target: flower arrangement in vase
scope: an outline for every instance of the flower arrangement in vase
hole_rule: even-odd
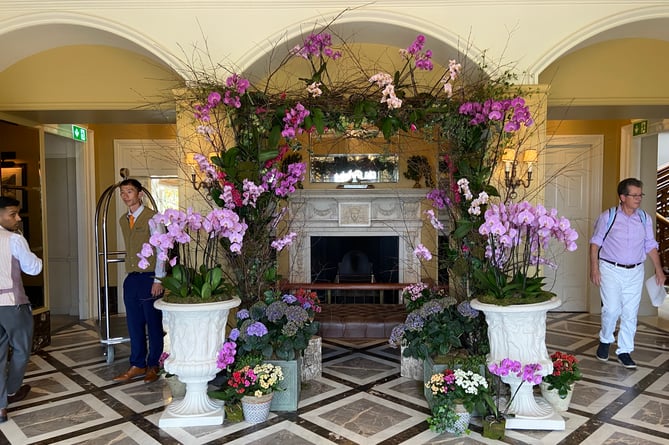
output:
[[[233,294],[233,287],[224,277],[220,262],[221,239],[227,239],[230,243],[230,250],[236,251],[240,250],[246,227],[237,214],[228,209],[214,209],[205,216],[189,208],[186,212],[174,209],[168,209],[153,216],[149,222],[150,226],[161,230],[150,237],[149,243],[145,243],[139,255],[140,259],[139,267],[143,268],[148,266],[147,258],[152,256],[155,247],[161,260],[168,261],[172,271],[160,281],[168,292],[162,300],[172,303],[202,303],[229,300]]]
[[[496,387],[495,396],[495,403],[487,405],[496,421],[501,420],[509,416],[510,410],[512,416],[514,403],[522,388],[526,389],[524,396],[528,394],[532,398],[532,386],[540,384],[543,378],[540,372],[542,368],[540,364],[534,363],[522,365],[519,361],[513,360],[507,358],[498,363],[490,363],[487,368],[491,374],[498,377]],[[500,409],[501,393],[500,387],[502,379],[508,377],[514,378],[512,385],[510,398],[506,401],[506,405],[503,411]],[[524,387],[525,383],[532,385]]]
[[[433,398],[432,415],[427,419],[430,429],[439,433],[446,431],[458,434],[468,431],[467,427],[472,413],[475,409],[479,412],[485,412],[489,397],[489,390],[488,383],[484,377],[477,373],[460,369],[446,369],[442,372],[434,374],[425,385],[431,392]]]
[[[551,242],[558,243],[565,251],[575,251],[578,234],[571,226],[569,220],[559,216],[556,209],[549,210],[539,204],[535,205],[525,201],[518,203],[504,203],[490,204],[485,213],[485,221],[479,228],[479,233],[487,238],[485,254],[486,261],[483,267],[473,271],[480,290],[479,302],[501,305],[524,304],[546,301],[555,296],[553,292],[542,290],[544,278],[540,274],[540,266],[557,267],[548,255],[551,252]]]
[[[556,351],[550,356],[553,363],[553,372],[545,376],[542,383],[542,387],[545,386],[547,391],[555,390],[561,399],[565,399],[572,390],[574,383],[582,378],[578,361],[574,355],[565,353],[560,351]]]

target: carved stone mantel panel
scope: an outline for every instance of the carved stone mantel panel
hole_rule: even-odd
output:
[[[426,189],[341,189],[327,190],[299,190],[291,198],[289,203],[291,225],[290,230],[299,234],[290,249],[290,281],[295,282],[311,282],[311,246],[310,237],[315,236],[399,236],[399,282],[417,282],[420,278],[420,264],[413,254],[413,248],[421,242],[421,231],[423,220],[420,213],[421,203],[426,194]]]

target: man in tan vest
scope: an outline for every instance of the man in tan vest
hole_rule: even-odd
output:
[[[32,309],[22,283],[21,272],[31,275],[38,275],[42,270],[42,260],[32,253],[26,240],[18,231],[21,219],[19,215],[20,202],[10,197],[0,196],[0,423],[7,421],[7,405],[24,399],[31,389],[29,385],[22,384],[32,347],[33,325]],[[8,364],[8,356],[10,346],[13,351]]]
[[[150,260],[150,266],[146,269],[140,269],[138,255],[144,243],[148,243],[151,233],[149,221],[156,212],[142,204],[143,188],[140,182],[134,179],[125,179],[120,184],[120,192],[121,198],[128,208],[128,213],[121,216],[119,222],[124,237],[126,250],[125,265],[127,275],[123,284],[123,296],[131,348],[130,367],[126,372],[114,378],[113,381],[126,381],[144,376],[144,383],[150,383],[158,380],[159,360],[163,350],[162,312],[154,308],[153,302],[163,294],[163,287],[160,281],[165,275],[165,261],[155,260],[158,255],[153,255]]]

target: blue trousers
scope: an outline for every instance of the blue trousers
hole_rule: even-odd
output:
[[[160,356],[163,351],[163,339],[162,312],[154,308],[153,304],[156,299],[151,294],[151,290],[154,280],[154,272],[138,273],[129,273],[123,283],[124,300],[126,311],[127,323],[131,346],[130,365],[142,368],[149,366],[158,366]],[[148,350],[147,347],[147,335],[148,337]]]

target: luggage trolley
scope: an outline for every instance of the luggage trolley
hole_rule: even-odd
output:
[[[125,262],[125,251],[110,251],[108,244],[108,234],[107,219],[109,207],[115,192],[120,186],[121,181],[108,187],[102,194],[96,205],[95,220],[95,247],[98,257],[96,262],[98,307],[98,319],[99,331],[102,345],[106,348],[105,354],[107,358],[107,363],[111,364],[114,360],[115,354],[114,345],[129,342],[129,338],[122,336],[126,333],[125,326],[119,326],[119,323],[112,327],[109,306],[109,264]],[[144,186],[142,190],[154,209],[157,209],[156,201]],[[129,172],[128,168],[121,168],[120,173],[122,180],[129,178]],[[102,243],[100,247],[100,237]]]

